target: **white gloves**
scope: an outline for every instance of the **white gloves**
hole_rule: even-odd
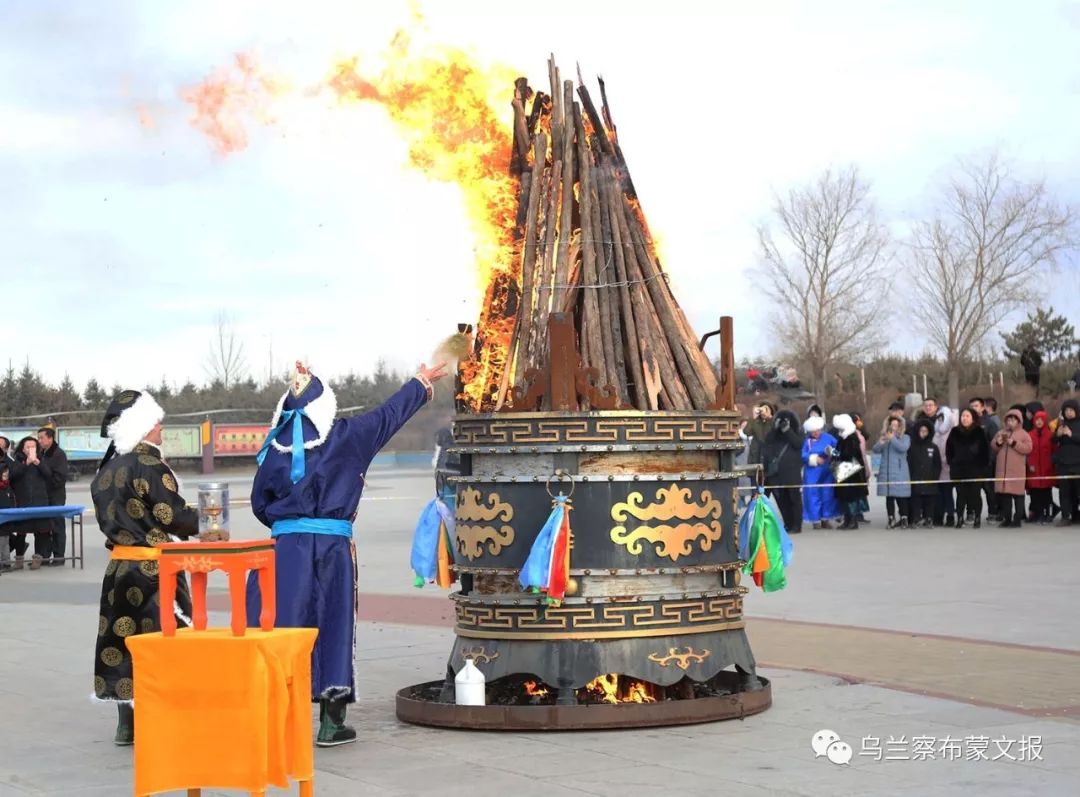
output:
[[[808,464],[812,467],[818,467],[821,463],[821,458],[816,454],[811,454],[808,459]]]

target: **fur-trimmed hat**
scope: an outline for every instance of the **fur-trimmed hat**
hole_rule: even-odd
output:
[[[110,451],[126,454],[133,450],[164,417],[164,411],[151,394],[134,390],[124,390],[113,398],[103,418],[101,429],[101,436],[111,439]],[[107,453],[102,465],[110,458],[111,453]]]

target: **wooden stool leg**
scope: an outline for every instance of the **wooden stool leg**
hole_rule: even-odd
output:
[[[187,797],[201,797],[202,793],[201,788],[189,788],[187,791]]]
[[[207,609],[206,605],[208,573],[204,572],[191,572],[191,589],[193,609],[192,615],[193,625],[196,630],[205,630],[207,626]]]
[[[176,592],[176,571],[168,567],[164,558],[160,561],[159,576],[160,625],[164,636],[169,637],[174,636],[177,628],[176,618],[174,612],[174,607]]]
[[[313,779],[311,780],[299,781],[299,797],[313,797]]]
[[[241,567],[237,569],[230,569],[228,573],[231,611],[231,628],[234,636],[244,636],[246,627],[246,570]]]
[[[276,617],[276,580],[274,562],[257,570],[259,584],[261,607],[260,620],[260,628],[266,632],[274,628]]]

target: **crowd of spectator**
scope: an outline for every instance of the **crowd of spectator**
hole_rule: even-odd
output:
[[[13,446],[8,438],[0,436],[0,509],[31,507],[62,506],[66,504],[66,489],[69,473],[67,456],[57,442],[55,427],[47,426],[39,429],[36,435],[28,435]],[[0,573],[24,568],[29,545],[28,535],[34,538],[34,550],[29,566],[31,570],[50,565],[63,565],[66,553],[66,528],[63,518],[42,518],[0,522]]]
[[[1012,405],[1000,419],[995,398],[974,398],[958,410],[940,405],[928,396],[909,418],[900,402],[892,404],[877,436],[867,430],[861,413],[836,414],[829,424],[819,406],[811,405],[802,421],[790,410],[778,411],[770,402],[758,403],[742,428],[748,463],[762,468],[766,492],[773,497],[789,532],[800,533],[803,527],[857,529],[866,519],[872,475],[878,496],[884,497],[888,528],[981,527],[984,518],[1003,527],[1020,528],[1024,522],[1067,526],[1080,519],[1080,402],[1065,399],[1054,418],[1040,402]]]

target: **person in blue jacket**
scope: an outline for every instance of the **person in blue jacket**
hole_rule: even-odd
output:
[[[802,449],[802,460],[804,464],[803,481],[803,522],[811,523],[815,529],[827,529],[832,528],[830,521],[841,514],[835,498],[834,487],[835,482],[830,466],[832,451],[838,446],[835,437],[823,431],[825,424],[824,419],[818,415],[810,415],[803,425],[806,436]]]
[[[314,376],[304,364],[297,361],[295,374],[273,417],[270,432],[257,458],[258,466],[252,487],[251,504],[255,518],[271,529],[276,551],[276,627],[315,627],[319,630],[312,656],[312,702],[320,702],[320,725],[316,745],[328,747],[356,741],[356,731],[345,724],[347,704],[355,702],[354,652],[357,590],[357,575],[352,526],[364,486],[364,476],[375,455],[433,395],[433,383],[445,376],[445,363],[431,368],[424,367],[384,404],[358,417],[336,419],[337,405],[333,390]],[[261,603],[254,572],[248,581],[247,604],[249,626],[257,628]]]
[[[887,428],[873,448],[873,452],[881,455],[878,473],[878,495],[886,497],[886,503],[888,519],[887,528],[898,528],[905,529],[909,527],[911,484],[908,456],[912,438],[906,433],[904,419],[895,417],[889,421]],[[896,521],[897,508],[901,517]]]

